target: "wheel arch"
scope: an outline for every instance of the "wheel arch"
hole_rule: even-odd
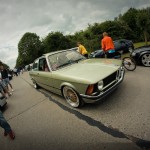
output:
[[[150,54],[150,51],[145,51],[147,52],[142,52],[139,57],[138,59],[138,63],[139,61],[141,65],[142,64],[141,59],[141,57],[145,54]]]
[[[70,87],[78,93],[76,87],[70,83],[68,82],[63,82],[60,86],[61,92],[64,97],[62,90],[63,90],[63,87],[68,86]]]

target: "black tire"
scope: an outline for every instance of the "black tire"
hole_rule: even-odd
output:
[[[150,67],[150,53],[145,53],[147,54],[143,54],[140,59],[141,60],[141,64],[146,67]]]
[[[62,90],[63,95],[69,105],[75,108],[78,108],[83,106],[84,104],[84,103],[79,94],[72,88],[68,86],[64,86]]]
[[[136,68],[136,64],[135,60],[131,57],[124,57],[123,60],[123,66],[129,71],[134,71]]]

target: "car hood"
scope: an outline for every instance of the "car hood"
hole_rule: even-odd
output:
[[[53,72],[54,77],[57,78],[67,81],[72,81],[74,80],[75,82],[92,84],[96,83],[100,80],[103,79],[111,74],[117,70],[121,66],[122,62],[121,60],[111,59],[88,59],[75,63],[65,67]]]
[[[145,46],[137,48],[132,52],[136,53],[139,53],[145,51],[150,51],[150,44],[149,46]]]

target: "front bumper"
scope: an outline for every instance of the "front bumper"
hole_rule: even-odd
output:
[[[121,77],[120,78],[115,80],[114,82],[113,80],[112,86],[110,86],[107,90],[103,91],[101,91],[98,95],[94,96],[92,95],[88,95],[80,94],[80,95],[85,103],[93,103],[101,100],[106,96],[115,90],[120,84],[123,80],[124,78],[125,71],[123,68],[121,71]]]

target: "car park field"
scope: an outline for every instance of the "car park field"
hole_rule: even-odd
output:
[[[149,95],[150,88],[149,84],[150,80],[150,72],[149,68],[138,66],[136,70],[132,72],[126,71],[125,77],[123,82],[111,95],[107,96],[103,102],[92,104],[86,104],[83,108],[77,109],[73,108],[67,104],[63,98],[56,95],[43,89],[35,90],[29,76],[28,72],[27,72],[20,76],[13,79],[12,83],[15,89],[13,96],[7,100],[8,104],[4,111],[4,115],[11,125],[16,133],[16,139],[12,143],[8,138],[4,137],[1,138],[0,143],[2,150],[15,149],[15,150],[38,149],[42,150],[49,149],[95,149],[125,149],[138,150],[146,148],[150,148],[150,110],[149,112],[150,104],[150,93]],[[4,134],[2,130],[0,130],[0,135]]]

